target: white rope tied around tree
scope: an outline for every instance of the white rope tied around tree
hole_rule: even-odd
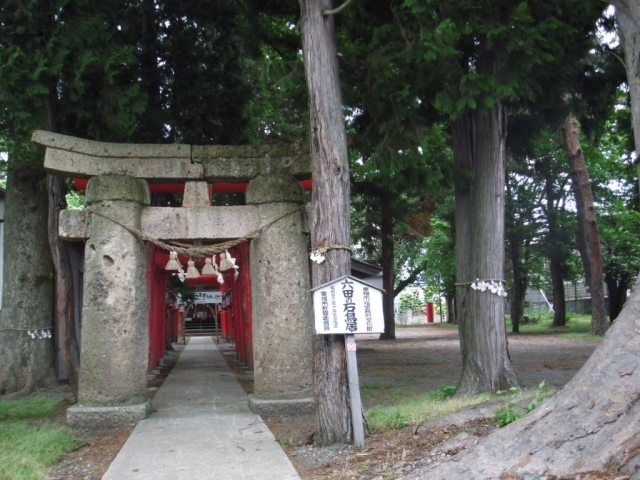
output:
[[[501,279],[485,279],[483,280],[477,279],[473,282],[469,282],[455,283],[454,286],[468,286],[472,289],[482,292],[488,291],[487,292],[500,296],[498,297],[507,297],[507,291],[504,289],[505,281]]]
[[[326,260],[325,254],[329,251],[334,249],[338,249],[347,250],[353,255],[353,248],[341,245],[330,245],[332,246],[323,247],[315,250],[310,253],[310,259],[316,263],[320,264]]]
[[[45,339],[52,338],[51,328],[36,329],[32,328],[0,328],[0,331],[11,331],[26,332],[33,339]]]

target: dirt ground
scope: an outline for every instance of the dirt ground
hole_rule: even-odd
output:
[[[314,427],[312,415],[295,417],[268,417],[264,419],[304,480],[353,479],[390,479],[397,478],[439,457],[454,453],[449,450],[428,454],[433,448],[465,431],[479,436],[496,427],[487,418],[476,418],[464,421],[435,422],[417,432],[415,425],[387,433],[368,436],[365,449],[357,450],[349,446],[318,448],[311,445]],[[461,369],[461,362],[457,331],[437,324],[397,328],[395,341],[377,341],[377,335],[364,335],[357,338],[359,371],[362,397],[365,408],[377,405],[388,405],[401,398],[439,388],[443,384],[456,385]],[[509,336],[510,355],[520,380],[525,386],[534,387],[544,380],[551,387],[560,388],[569,381],[597,346],[598,341],[583,339],[566,339],[550,334],[521,334]],[[67,455],[48,479],[87,480],[100,479],[135,426],[131,425],[117,430],[91,430],[77,431],[81,440],[75,451]],[[251,377],[233,359],[233,355],[224,355],[243,387],[250,393],[253,387]],[[170,370],[170,364],[149,387],[158,388]],[[604,475],[584,476],[580,480],[612,478]],[[150,397],[156,390],[149,390]]]

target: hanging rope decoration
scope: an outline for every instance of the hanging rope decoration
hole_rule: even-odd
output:
[[[236,264],[236,259],[232,258],[230,253],[228,251],[220,254],[220,271],[223,272],[233,269],[234,271],[234,279],[237,279],[239,274],[239,268]]]
[[[170,259],[166,266],[165,267],[166,270],[173,271],[178,271],[183,270],[183,266],[180,263],[177,257],[177,253],[175,251],[171,251],[170,254]]]
[[[496,295],[502,297],[507,297],[507,292],[504,288],[504,280],[489,279],[481,280],[477,278],[475,282],[454,283],[457,286],[469,286],[474,290],[482,292],[488,292]]]
[[[186,274],[186,278],[198,278],[200,277],[200,273],[198,271],[195,267],[195,262],[189,258],[188,262],[188,266]]]
[[[332,245],[327,247],[323,247],[311,252],[310,255],[310,259],[315,262],[319,264],[323,263],[326,259],[325,254],[330,250],[338,249],[347,250],[353,255],[353,249],[349,247],[341,245]]]
[[[212,266],[214,274],[218,276],[217,282],[222,285],[224,281],[220,272],[231,269],[235,269],[234,278],[237,279],[239,272],[239,268],[228,252],[229,249],[239,244],[256,237],[265,230],[282,219],[305,208],[304,204],[276,218],[270,222],[254,230],[248,234],[238,239],[205,246],[173,242],[166,243],[148,236],[137,230],[127,226],[102,213],[89,209],[85,210],[84,238],[86,242],[88,223],[90,214],[98,215],[122,227],[140,239],[149,242],[166,251],[170,251],[170,259],[165,269],[179,272],[178,276],[183,283],[185,278],[196,278],[200,276],[193,261],[189,260],[186,275],[177,255],[182,255],[190,258],[201,258],[220,254],[222,267],[223,258],[230,263],[231,267],[219,270],[212,256]],[[205,258],[205,268],[208,266]],[[189,271],[192,266],[193,270]]]
[[[206,258],[205,259],[205,264],[202,269],[202,275],[213,275],[215,274],[215,270],[212,264],[212,259],[208,257]]]

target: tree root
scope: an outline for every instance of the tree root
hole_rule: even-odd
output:
[[[538,475],[563,477],[592,472],[604,472],[632,474],[640,469],[638,454],[640,450],[640,314],[640,285],[637,280],[634,291],[622,312],[594,353],[572,380],[549,401],[518,421],[480,439],[477,445],[462,451],[446,460],[412,472],[406,479],[439,479],[474,480],[496,478],[522,478],[526,475]]]

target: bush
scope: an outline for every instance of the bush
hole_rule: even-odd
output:
[[[405,293],[400,296],[399,313],[403,312],[407,310],[412,310],[414,314],[418,314],[424,312],[424,303],[420,300],[418,292],[414,292],[412,293]]]

